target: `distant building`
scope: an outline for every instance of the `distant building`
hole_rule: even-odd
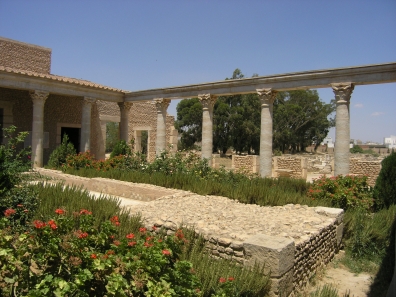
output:
[[[334,148],[334,143],[331,137],[326,137],[321,144],[323,145],[327,145],[328,148]]]
[[[391,137],[385,137],[384,140],[384,145],[389,148],[396,148],[396,136],[394,135],[389,136]]]

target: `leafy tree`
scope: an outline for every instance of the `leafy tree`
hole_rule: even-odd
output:
[[[316,90],[295,90],[297,91],[281,92],[279,93],[274,103],[273,118],[273,134],[274,148],[284,152],[286,148],[295,151],[305,150],[306,147],[314,143],[316,149],[327,135],[330,128],[334,126],[334,118],[327,118],[334,110],[334,103],[326,104],[321,101]]]
[[[120,141],[116,143],[112,152],[110,155],[110,158],[113,158],[120,155],[130,155],[131,153],[131,149],[128,145],[125,140],[120,140]]]
[[[175,122],[175,127],[181,135],[180,145],[181,144],[180,149],[189,149],[193,148],[195,143],[201,141],[202,135],[202,106],[198,98],[194,98],[190,99],[184,99],[179,102],[177,106],[177,119]]]
[[[115,122],[108,122],[106,125],[106,152],[110,152],[112,151],[119,140],[119,123]]]
[[[350,149],[350,152],[354,154],[357,153],[362,153],[364,152],[362,148],[363,147],[361,147],[358,145],[354,145],[353,148]]]
[[[334,110],[334,103],[328,104],[321,101],[316,90],[296,90],[298,91],[279,92],[274,103],[273,118],[273,148],[283,152],[288,149],[295,151],[303,150],[314,142],[316,149],[327,135],[330,128],[334,126],[334,118],[328,118]],[[261,104],[257,94],[247,94],[243,95],[222,96],[217,99],[214,108],[214,123],[213,152],[220,150],[224,153],[232,146],[237,153],[247,152],[253,154],[259,154],[260,138]],[[185,148],[190,148],[197,142],[201,140],[202,130],[202,107],[197,98],[181,100],[177,108],[177,115],[176,127],[182,135],[181,145]],[[244,77],[240,69],[236,69],[230,79],[240,79]]]

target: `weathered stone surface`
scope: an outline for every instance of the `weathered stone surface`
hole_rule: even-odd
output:
[[[270,272],[272,277],[280,277],[291,269],[294,263],[294,252],[295,250],[294,241],[283,237],[270,236],[263,234],[256,234],[245,241],[243,245],[245,252],[245,265],[252,266],[256,263],[266,265],[266,273]]]

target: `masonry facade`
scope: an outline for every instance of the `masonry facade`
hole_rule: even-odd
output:
[[[61,141],[62,135],[67,132],[73,135],[73,142],[79,151],[91,151],[98,158],[103,158],[106,133],[104,125],[108,122],[120,122],[120,138],[127,141],[134,138],[137,150],[140,146],[141,132],[148,131],[148,159],[152,160],[169,146],[176,150],[177,134],[173,127],[173,121],[166,112],[171,100],[196,97],[200,99],[203,109],[203,117],[202,158],[206,158],[211,165],[213,136],[213,106],[217,97],[236,94],[257,93],[261,100],[261,122],[260,145],[259,169],[261,177],[272,177],[272,122],[273,102],[277,92],[298,89],[321,88],[332,88],[336,101],[336,138],[334,166],[336,175],[349,173],[349,155],[350,119],[349,108],[352,92],[357,85],[396,82],[396,63],[390,63],[302,72],[192,85],[132,92],[125,91],[83,80],[64,77],[50,74],[51,49],[15,41],[0,37],[0,118],[4,127],[14,124],[22,131],[31,131],[32,159],[35,167],[41,167],[48,159],[50,153]]]

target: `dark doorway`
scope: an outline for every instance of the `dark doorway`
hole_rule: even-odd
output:
[[[61,139],[62,141],[65,134],[68,136],[69,140],[74,146],[78,154],[80,151],[80,137],[81,129],[79,128],[61,127]]]

